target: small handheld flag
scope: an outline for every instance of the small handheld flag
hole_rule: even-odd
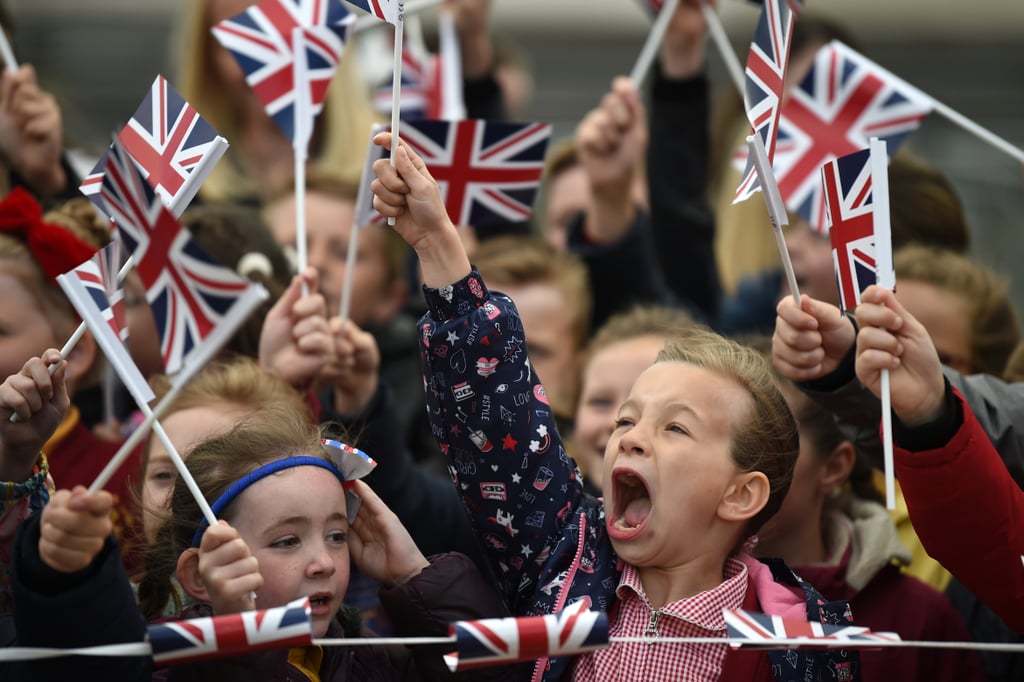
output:
[[[539,658],[577,654],[608,646],[609,638],[607,615],[603,612],[587,610],[585,601],[580,600],[556,614],[514,618],[501,618],[455,622],[450,629],[455,638],[456,652],[445,656],[446,663],[452,672],[481,667],[531,660]]]
[[[729,639],[742,640],[741,644],[732,646],[764,646],[778,648],[777,640],[807,640],[807,648],[812,648],[816,641],[827,642],[895,642],[901,639],[898,634],[887,632],[873,632],[868,628],[850,625],[831,625],[818,622],[798,620],[737,609],[725,609],[723,613]]]

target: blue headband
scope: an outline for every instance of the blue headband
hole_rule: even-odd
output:
[[[333,473],[346,490],[352,485],[331,460],[310,456],[293,456],[280,459],[258,467],[233,483],[211,506],[214,517],[219,517],[224,509],[242,492],[254,483],[268,476],[286,469],[301,466],[316,466],[327,470]],[[201,539],[208,526],[208,521],[203,517],[192,541],[192,547],[199,547]]]

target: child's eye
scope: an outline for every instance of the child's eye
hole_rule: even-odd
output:
[[[629,426],[633,426],[634,422],[629,418],[624,417],[620,417],[615,420],[614,424],[616,429]]]
[[[285,549],[298,546],[300,540],[295,536],[288,536],[276,540],[271,543],[269,547]]]
[[[607,409],[611,407],[613,402],[611,399],[602,397],[591,397],[586,402],[586,406],[593,408]]]
[[[688,435],[688,431],[682,426],[675,423],[671,423],[665,428],[671,432],[678,433],[684,435]]]
[[[345,544],[347,541],[347,533],[339,530],[328,533],[327,537],[327,541],[332,543],[341,544]]]
[[[174,480],[176,472],[174,470],[164,469],[159,470],[155,470],[149,473],[148,478],[149,480],[162,485],[171,485]]]

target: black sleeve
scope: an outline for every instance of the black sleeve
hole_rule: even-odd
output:
[[[650,133],[647,158],[652,230],[657,257],[669,287],[680,300],[690,302],[709,319],[715,319],[721,293],[721,289],[714,252],[715,221],[707,200],[709,153],[708,115],[709,85],[704,76],[679,81],[666,78],[657,64],[651,89]]]
[[[15,623],[18,646],[70,648],[145,641],[148,626],[137,607],[135,597],[122,562],[118,543],[111,537],[89,567],[74,573],[61,573],[47,566],[39,556],[40,515],[33,515],[22,524],[16,533],[12,561],[12,584],[15,606]],[[151,657],[106,657],[73,656],[34,661],[24,667],[24,675],[13,679],[38,680],[87,679],[151,680],[153,668]]]
[[[501,87],[491,72],[482,78],[463,81],[463,94],[467,118],[490,120],[506,120],[507,116]]]

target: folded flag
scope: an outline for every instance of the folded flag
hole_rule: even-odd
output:
[[[405,4],[404,0],[345,0],[350,4],[357,7],[381,20],[394,24],[404,21],[404,8]]]
[[[422,157],[431,174],[438,183],[450,218],[457,225],[471,225],[478,228],[502,222],[519,222],[529,218],[544,166],[544,157],[551,134],[551,126],[543,123],[516,123],[469,119],[460,121],[420,120],[403,123],[400,137]]]
[[[84,322],[109,362],[133,397],[142,405],[154,399],[153,392],[124,345],[127,330],[124,324],[123,305],[123,291],[117,281],[120,258],[121,244],[115,239],[89,259],[68,272],[57,276],[57,281]]]
[[[824,164],[821,170],[823,191],[826,205],[826,223],[828,227],[842,308],[851,311],[860,301],[860,295],[869,285],[877,283],[892,289],[895,284],[889,218],[887,171],[888,158],[884,142],[873,137],[869,148],[846,155]]]
[[[825,231],[824,202],[819,174],[821,166],[828,161],[867,147],[870,136],[885,139],[890,156],[933,108],[933,101],[929,96],[838,41],[834,41],[819,49],[810,71],[799,86],[791,89],[782,106],[773,166],[782,197],[789,209],[799,214],[818,230]],[[746,167],[746,147],[733,158],[737,168]]]
[[[295,144],[304,143],[311,128],[310,122],[321,110],[355,18],[343,5],[341,0],[264,0],[239,14],[219,22],[211,30],[215,38],[231,53],[245,73],[247,82],[287,138]]]
[[[262,610],[149,625],[148,638],[156,665],[178,664],[214,658],[246,654],[252,651],[310,645],[312,641],[312,623],[309,598],[305,597],[283,606]]]
[[[119,140],[142,170],[150,186],[157,192],[174,215],[179,217],[196,194],[199,188],[228,148],[228,142],[216,132],[162,75],[158,75],[138,108],[118,135]],[[100,195],[106,163],[105,153],[80,185],[80,191],[89,198],[102,213],[107,214]]]
[[[458,621],[451,626],[450,634],[455,637],[456,652],[444,656],[450,670],[455,671],[564,655],[573,655],[608,646],[609,638],[607,615],[603,612],[587,610],[586,600],[579,600],[556,614],[529,617],[485,619],[472,621]]]
[[[761,137],[769,164],[774,160],[784,83],[788,65],[791,38],[795,15],[786,0],[765,0],[758,24],[750,46],[745,73],[744,105],[753,133]],[[737,188],[733,203],[745,200],[761,188],[753,157],[748,156],[742,178]]]
[[[865,627],[849,625],[834,625],[802,620],[791,619],[737,609],[724,609],[724,614],[728,637],[735,640],[744,640],[744,644],[738,646],[763,646],[771,646],[774,641],[780,639],[792,639],[809,640],[808,645],[813,646],[815,640],[834,642],[867,642],[874,641],[887,642],[900,641],[899,634],[887,632],[873,632]],[[792,648],[792,644],[785,644],[785,648]]]
[[[203,366],[234,332],[237,327],[268,294],[266,290],[218,263],[202,249],[192,236],[167,209],[142,177],[119,140],[115,140],[109,152],[103,181],[102,196],[116,227],[115,236],[123,242],[146,289],[160,336],[165,372],[183,380]]]

